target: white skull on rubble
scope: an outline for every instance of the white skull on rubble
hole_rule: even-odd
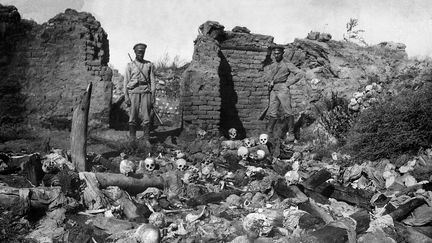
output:
[[[355,99],[359,99],[359,98],[363,97],[364,93],[362,92],[355,92],[353,95],[353,96]]]
[[[237,152],[238,156],[245,160],[246,158],[247,160],[248,154],[249,153],[247,148],[243,146],[239,147]]]
[[[175,150],[174,153],[175,154],[177,159],[184,158],[185,156],[185,154],[180,150]]]
[[[183,174],[182,181],[186,184],[195,183],[199,178],[199,172],[194,170],[187,170],[184,175]]]
[[[230,128],[228,132],[229,132],[229,135],[230,139],[235,140],[237,136],[237,130],[234,128]]]
[[[125,159],[123,159],[120,163],[119,169],[120,173],[127,176],[135,171],[135,165],[132,161]]]
[[[146,158],[144,161],[145,167],[147,171],[151,172],[155,170],[156,164],[154,159],[150,157]]]
[[[207,133],[205,130],[199,128],[197,131],[197,134],[198,138],[203,139],[204,139]]]
[[[245,138],[243,141],[244,145],[248,148],[250,148],[254,146],[254,141],[250,138]]]
[[[259,137],[260,144],[265,145],[267,144],[268,140],[268,135],[266,134],[261,134]]]
[[[176,161],[176,166],[179,171],[183,171],[186,170],[187,164],[187,163],[185,159],[179,159],[177,160]]]
[[[257,159],[260,160],[264,159],[266,154],[264,153],[266,152],[260,149],[256,151],[257,155]]]
[[[213,163],[213,157],[211,155],[207,157],[202,161],[202,163],[200,164],[204,165],[208,165],[212,163]]]

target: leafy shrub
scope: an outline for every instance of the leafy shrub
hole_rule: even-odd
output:
[[[338,97],[337,93],[332,93],[331,98],[323,100],[324,108],[317,108],[319,116],[319,121],[326,131],[337,139],[339,143],[344,144],[348,133],[358,113],[351,111],[348,107],[348,102],[345,98]]]
[[[21,124],[1,124],[0,127],[0,143],[2,143],[10,140],[25,139],[33,139],[34,137],[31,130],[27,127]]]
[[[386,101],[382,102],[371,108],[366,110],[360,114],[348,136],[346,147],[351,154],[358,158],[374,160],[381,158],[395,158],[402,154],[414,154],[421,148],[429,147],[432,142],[432,85],[426,85],[418,91],[406,90],[393,97],[389,97]]]

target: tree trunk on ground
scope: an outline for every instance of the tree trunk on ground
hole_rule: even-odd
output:
[[[164,179],[160,176],[150,176],[144,175],[143,178],[137,179],[139,178],[128,177],[121,174],[111,173],[94,173],[97,179],[100,187],[105,188],[109,186],[117,186],[122,189],[132,194],[136,194],[145,191],[149,187],[155,187],[160,189],[164,189]]]
[[[72,161],[79,172],[90,170],[86,161],[86,144],[87,136],[88,118],[90,103],[92,88],[92,82],[87,87],[86,92],[82,95],[81,100],[75,108],[73,115],[72,121],[71,136],[71,155]]]

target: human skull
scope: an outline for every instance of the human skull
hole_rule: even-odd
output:
[[[351,98],[350,101],[349,105],[353,106],[354,105],[358,104],[358,102],[355,98]]]
[[[166,215],[161,212],[155,212],[151,214],[148,219],[150,224],[152,224],[154,226],[159,228],[160,229],[165,227],[166,223]]]
[[[254,141],[250,138],[245,138],[243,141],[244,145],[248,148],[253,147],[254,143]]]
[[[259,160],[264,159],[265,155],[265,151],[264,151],[260,149],[261,150],[258,150],[256,151],[257,155],[257,159]]]
[[[202,165],[207,165],[212,163],[213,159],[213,157],[211,156],[206,157],[202,162]]]
[[[155,160],[153,158],[149,157],[144,160],[145,167],[147,171],[151,172],[155,170]]]
[[[363,97],[364,93],[363,95],[363,92],[355,92],[353,95],[353,96],[355,99],[359,99],[359,98]]]
[[[185,154],[180,150],[175,150],[174,153],[175,154],[177,159],[184,158],[185,156]]]
[[[153,198],[157,199],[162,195],[162,191],[161,193],[160,189],[153,187],[148,187],[145,191],[136,195],[137,199],[141,199],[139,200],[145,199],[149,199]]]
[[[262,134],[259,136],[259,140],[262,145],[266,145],[268,141],[268,135],[266,134]]]
[[[234,128],[230,128],[228,132],[229,132],[229,135],[230,139],[234,140],[237,136],[237,130]]]
[[[120,173],[126,176],[127,176],[135,171],[135,164],[131,161],[125,159],[120,162],[120,164],[119,169]]]
[[[197,134],[198,138],[203,139],[204,139],[207,133],[205,130],[199,128],[197,131]]]
[[[185,159],[178,159],[177,161],[176,159],[176,164],[177,168],[179,171],[183,171],[186,170],[186,165],[187,163]]]
[[[194,170],[189,170],[187,171],[186,171],[182,178],[182,181],[186,184],[195,183],[199,178],[199,172]]]
[[[243,159],[247,159],[248,155],[248,149],[246,147],[242,146],[240,147],[239,147],[237,152],[238,156],[242,158]]]

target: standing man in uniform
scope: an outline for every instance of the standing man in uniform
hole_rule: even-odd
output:
[[[288,127],[287,140],[294,141],[294,116],[291,104],[291,100],[290,87],[296,83],[304,77],[304,72],[291,63],[283,60],[284,46],[277,45],[273,47],[272,51],[275,62],[274,62],[268,66],[268,72],[266,76],[270,93],[269,108],[267,112],[267,115],[269,119],[267,126],[267,131],[270,137],[273,138],[273,131],[278,118],[277,116],[279,108],[281,107],[283,112],[282,118],[285,124],[284,125]],[[280,134],[278,138],[283,138],[284,134]]]
[[[150,146],[149,140],[150,126],[150,114],[152,107],[155,102],[155,94],[156,84],[154,72],[154,66],[150,61],[144,60],[144,57],[147,45],[142,43],[138,43],[133,48],[136,58],[134,60],[127,64],[125,75],[124,84],[125,102],[128,107],[130,106],[129,121],[129,133],[131,140],[136,140],[136,129],[141,125],[144,133],[143,138],[145,146]]]

